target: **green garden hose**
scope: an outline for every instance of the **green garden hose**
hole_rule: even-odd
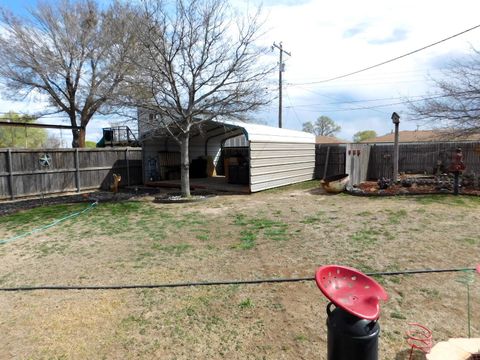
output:
[[[92,203],[86,208],[80,211],[73,213],[61,218],[56,220],[49,224],[36,228],[32,230],[10,238],[2,240],[0,240],[0,245],[12,242],[19,239],[23,238],[38,232],[45,230],[58,224],[69,219],[76,217],[91,210],[92,209],[96,206],[98,202],[93,202],[95,203]]]

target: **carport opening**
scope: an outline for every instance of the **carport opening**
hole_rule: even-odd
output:
[[[243,134],[224,140],[221,145],[221,153],[216,166],[217,175],[225,177],[228,183],[234,184],[249,185],[250,167],[250,161],[249,146],[246,138]]]

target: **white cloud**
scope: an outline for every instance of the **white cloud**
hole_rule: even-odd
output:
[[[472,45],[479,45],[480,28],[424,51],[383,66],[343,79],[316,85],[292,86],[287,84],[318,81],[358,70],[414,50],[479,24],[478,15],[480,3],[469,0],[460,0],[455,2],[439,1],[415,1],[409,0],[398,2],[379,0],[329,2],[317,0],[287,6],[284,1],[269,2],[265,10],[268,17],[266,26],[269,31],[265,38],[265,44],[282,41],[284,48],[292,53],[292,57],[286,57],[285,92],[290,98],[284,100],[285,106],[295,106],[284,110],[284,123],[289,127],[299,129],[302,122],[315,119],[318,115],[328,115],[341,124],[343,129],[340,136],[350,139],[353,133],[361,130],[372,129],[381,134],[390,131],[390,116],[393,111],[405,114],[402,104],[368,111],[355,110],[338,112],[339,109],[376,105],[380,102],[336,105],[322,105],[346,98],[357,99],[395,98],[413,96],[426,93],[430,88],[426,80],[428,74],[436,75],[439,71],[433,67],[453,55],[467,53]],[[413,129],[417,124],[406,122],[406,113],[402,118],[401,127]],[[309,107],[294,107],[303,104],[321,104]],[[273,105],[271,119],[276,117],[276,109]],[[394,103],[403,101],[398,99],[382,103]],[[275,119],[269,123],[275,125]],[[338,111],[326,112],[333,109]]]
[[[401,128],[415,128],[417,124],[409,123],[403,106],[396,105],[370,110],[347,110],[387,103],[401,102],[402,98],[382,101],[342,104],[331,104],[336,102],[383,98],[399,98],[424,94],[430,89],[425,79],[427,74],[438,75],[437,67],[453,55],[466,54],[472,45],[479,45],[480,28],[439,45],[392,63],[343,79],[317,85],[291,86],[287,84],[318,81],[358,70],[419,48],[478,24],[479,2],[473,0],[443,1],[429,1],[341,0],[337,1],[305,0],[265,0],[264,11],[267,17],[265,28],[267,33],[263,41],[266,46],[282,41],[285,49],[293,54],[285,57],[286,64],[284,102],[284,126],[300,130],[302,122],[312,120],[321,115],[328,115],[343,127],[339,136],[349,140],[356,131],[372,129],[381,134],[391,131],[390,114],[395,110],[402,116]],[[0,111],[31,112],[41,110],[45,104],[33,102],[16,102],[0,101]],[[101,128],[110,124],[101,117],[90,122],[87,131],[87,139],[97,141],[101,136]],[[276,125],[277,103],[273,102],[267,112],[258,113],[258,117],[267,120],[270,125]],[[250,10],[262,0],[232,0],[239,9]],[[277,62],[278,51],[272,53],[270,61]],[[298,105],[318,104],[314,106],[298,107]]]

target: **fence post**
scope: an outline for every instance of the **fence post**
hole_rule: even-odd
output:
[[[75,165],[76,173],[75,177],[76,181],[77,192],[80,192],[81,188],[80,179],[80,171],[79,156],[79,152],[78,148],[75,148]]]
[[[325,179],[327,175],[328,166],[329,160],[330,150],[330,146],[328,146],[327,149],[326,157],[324,167],[323,179]]]
[[[127,148],[126,147],[125,152],[126,167],[127,181],[127,186],[130,186],[130,175],[129,158],[129,149]]]
[[[10,147],[7,151],[7,155],[8,171],[8,181],[9,185],[10,195],[11,200],[15,199],[14,198],[13,176],[12,155],[11,150]]]

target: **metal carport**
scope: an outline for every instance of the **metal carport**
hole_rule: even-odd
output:
[[[215,166],[218,166],[224,141],[244,134],[248,145],[249,183],[250,193],[313,179],[315,164],[315,136],[309,133],[232,120],[217,120],[203,123],[201,131],[191,132],[189,154],[191,160],[201,156],[211,156]],[[159,129],[151,129],[144,133],[140,133],[140,138],[144,152],[144,179],[150,179],[153,162],[157,160],[159,152],[179,152],[179,146],[172,138]]]

